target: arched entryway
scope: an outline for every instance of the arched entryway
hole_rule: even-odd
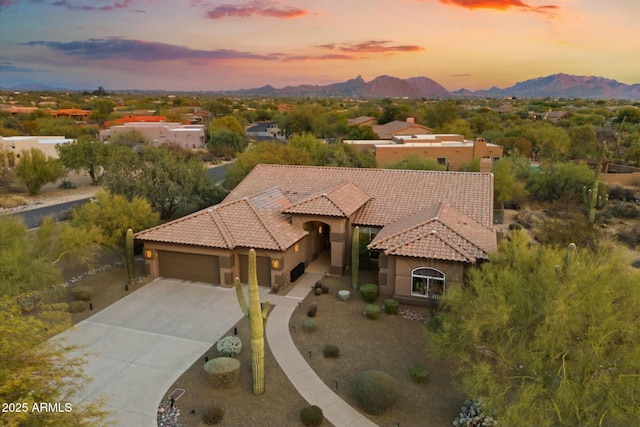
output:
[[[331,229],[330,225],[319,221],[310,221],[305,223],[304,224],[304,230],[308,232],[307,245],[307,262],[310,262],[316,259],[319,255],[325,251],[331,251],[331,244],[330,237]]]

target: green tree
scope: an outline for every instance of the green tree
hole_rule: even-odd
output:
[[[96,194],[95,200],[84,204],[72,212],[71,226],[79,230],[95,230],[98,236],[97,243],[119,255],[124,262],[125,254],[126,232],[130,228],[135,232],[155,226],[158,222],[158,214],[153,211],[150,204],[146,200],[134,197],[131,201],[122,196],[113,194],[106,191],[101,191]]]
[[[245,150],[248,143],[243,125],[233,116],[225,116],[212,120],[208,125],[209,139],[207,143],[208,150],[218,157],[233,156]]]
[[[540,170],[531,174],[527,182],[526,187],[530,195],[535,199],[541,201],[546,201],[563,200],[568,203],[575,202],[582,194],[582,188],[586,186],[590,186],[593,180],[593,172],[584,164],[578,164],[562,162],[555,162],[541,165]]]
[[[236,160],[232,165],[228,167],[224,183],[225,188],[230,189],[234,188],[256,165],[261,164],[309,165],[313,165],[312,160],[308,152],[301,149],[272,142],[264,142],[250,148],[238,156]]]
[[[504,203],[512,201],[518,201],[524,198],[526,194],[523,183],[519,182],[517,178],[512,164],[510,160],[503,158],[494,162],[492,166],[492,171],[494,175],[494,200],[499,203]]]
[[[387,165],[386,168],[391,169],[419,170],[427,170],[442,171],[446,170],[446,166],[442,165],[431,159],[423,158],[417,155],[410,155],[405,157],[401,161],[391,164]]]
[[[350,140],[376,140],[380,138],[374,131],[372,126],[364,125],[348,125],[343,139]]]
[[[515,232],[501,243],[499,250],[488,262],[470,272],[468,285],[449,286],[443,300],[444,309],[430,322],[429,335],[437,352],[458,364],[464,388],[473,399],[479,399],[494,412],[501,425],[572,426],[604,426],[635,425],[640,417],[639,389],[640,385],[640,315],[640,272],[629,265],[627,256],[617,247],[606,243],[595,250],[576,249],[574,244],[565,252],[541,245],[532,246],[523,232]]]
[[[21,314],[21,297],[5,296],[0,297],[0,323],[2,327],[0,339],[0,401],[4,404],[17,404],[24,405],[21,411],[2,411],[2,425],[10,427],[37,426],[65,427],[70,426],[102,426],[108,413],[100,408],[100,402],[94,403],[80,402],[77,397],[79,393],[88,383],[82,367],[86,364],[85,355],[78,355],[79,348],[64,344],[59,340],[46,340],[51,336],[63,331],[71,326],[71,317],[65,304],[39,304],[39,314],[35,316]],[[64,404],[60,411],[33,411],[33,406],[42,402],[59,403]]]
[[[585,158],[594,158],[598,153],[598,148],[599,146],[595,129],[592,125],[584,125],[582,126],[574,126],[568,129],[568,133],[570,140],[568,151],[569,157],[574,159]]]
[[[0,296],[9,296],[14,297],[26,292],[36,292],[53,288],[61,283],[60,266],[63,261],[72,260],[77,263],[88,264],[92,261],[99,236],[94,229],[84,230],[73,229],[69,224],[58,224],[50,218],[45,219],[40,227],[35,231],[30,232],[20,218],[11,216],[0,216],[0,277]]]
[[[97,185],[101,168],[105,165],[107,154],[107,148],[103,142],[89,136],[82,136],[70,143],[57,145],[56,148],[61,162],[68,170],[72,170],[78,172],[86,171],[91,178],[93,185]]]
[[[43,186],[48,183],[53,183],[65,175],[64,167],[58,160],[46,155],[40,150],[36,148],[31,148],[30,150],[22,152],[20,159],[16,167],[16,176],[19,182],[27,187],[29,193],[33,195],[38,194]]]
[[[109,137],[108,142],[114,145],[123,145],[131,147],[146,145],[150,143],[144,135],[139,131],[135,129],[132,129],[120,132],[119,132]]]
[[[291,147],[306,151],[309,155],[314,165],[325,165],[327,161],[328,151],[328,145],[314,136],[313,134],[305,132],[306,133],[296,134],[289,138],[288,143]]]

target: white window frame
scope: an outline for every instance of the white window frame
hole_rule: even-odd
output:
[[[430,267],[420,267],[412,270],[411,281],[411,295],[414,296],[426,298],[440,298],[446,291],[446,277],[445,273],[437,269]],[[441,286],[442,292],[438,292],[439,285]]]

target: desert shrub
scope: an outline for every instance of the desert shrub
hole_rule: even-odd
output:
[[[453,421],[453,425],[457,427],[492,427],[497,425],[497,421],[492,417],[484,413],[481,408],[481,404],[479,402],[466,400],[463,405],[459,414]]]
[[[622,243],[628,246],[632,249],[635,249],[640,243],[640,229],[639,225],[634,227],[630,227],[623,229],[619,230],[617,234],[616,233],[616,238]]]
[[[329,286],[325,285],[323,285],[322,288],[322,293],[324,294],[328,294],[330,290]]]
[[[588,189],[592,184],[593,180],[593,173],[586,164],[563,163],[558,162],[542,165],[537,173],[533,173],[527,181],[526,188],[534,199],[540,201],[552,201],[561,200],[565,201],[578,200],[582,197],[582,190],[585,185]]]
[[[509,225],[509,230],[522,230],[523,226],[521,224],[517,223],[512,223],[510,224]]]
[[[609,203],[606,209],[606,213],[607,212],[616,218],[621,218],[632,219],[640,217],[640,210],[634,203],[630,203],[617,201],[612,201],[614,202]]]
[[[307,313],[308,317],[314,317],[316,316],[318,307],[316,302],[312,302],[309,307]]]
[[[374,284],[366,284],[362,286],[361,285],[360,291],[363,298],[365,302],[370,303],[374,303],[376,300],[378,296],[378,286]]]
[[[353,384],[353,391],[356,401],[363,410],[370,414],[379,415],[390,409],[396,402],[399,394],[397,381],[391,375],[379,370],[370,370],[359,373],[356,377]]]
[[[317,324],[315,320],[311,319],[308,319],[304,321],[303,325],[303,329],[304,331],[309,333],[313,332],[317,330]]]
[[[529,230],[535,228],[541,224],[544,220],[541,214],[536,213],[526,209],[523,209],[517,213],[515,217],[520,225]]]
[[[340,354],[339,352],[339,348],[335,345],[326,345],[323,350],[323,354],[325,358],[338,358]]]
[[[311,405],[304,408],[300,411],[300,418],[302,422],[305,426],[316,427],[321,425],[324,417],[323,412],[321,408],[315,405]]]
[[[322,279],[317,281],[316,282],[314,285],[314,290],[318,289],[322,289],[323,285]]]
[[[218,405],[216,405],[206,410],[206,411],[203,415],[203,422],[208,425],[215,425],[221,422],[224,416],[225,411],[224,408]]]
[[[21,196],[9,195],[9,196],[1,198],[0,199],[0,207],[5,208],[14,208],[14,207],[26,205],[26,200],[22,197]]]
[[[73,189],[77,188],[75,184],[69,180],[62,180],[58,186],[59,189],[65,189],[63,190],[69,189]]]
[[[242,348],[242,344],[240,338],[236,336],[226,336],[217,341],[216,346],[219,355],[225,357],[234,357],[241,353]]]
[[[322,294],[322,288],[316,288],[314,289],[314,293],[317,297],[318,296]]]
[[[79,300],[88,301],[92,299],[93,293],[92,288],[88,286],[82,285],[72,288],[71,289],[71,293],[73,297]]]
[[[384,302],[384,310],[386,314],[398,314],[399,310],[399,301],[395,299],[385,299]]]
[[[207,361],[204,365],[204,369],[207,377],[211,383],[216,388],[230,388],[237,382],[239,374],[240,363],[237,359],[230,357],[219,357]]]
[[[412,379],[415,383],[421,384],[426,382],[428,378],[429,374],[427,369],[423,366],[419,365],[415,365],[410,368],[409,369],[410,375]]]
[[[71,301],[68,305],[70,314],[71,313],[79,313],[85,311],[86,307],[86,302],[81,300],[74,300],[76,301]]]
[[[364,314],[368,319],[375,320],[379,318],[381,311],[381,307],[375,304],[367,304],[365,308]]]
[[[630,202],[634,202],[636,199],[636,194],[633,188],[627,187],[622,186],[617,184],[613,184],[608,186],[607,191],[608,197],[609,195],[609,200],[616,201]]]
[[[583,246],[594,247],[596,242],[600,236],[600,229],[591,225],[586,216],[577,210],[570,210],[558,214],[556,217],[548,219],[541,224],[538,230],[533,233],[536,240],[543,244],[556,245],[559,247],[565,247],[570,243],[574,243],[579,246]]]

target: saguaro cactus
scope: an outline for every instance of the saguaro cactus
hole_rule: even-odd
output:
[[[357,291],[358,287],[359,261],[359,248],[360,244],[359,239],[359,228],[357,225],[353,230],[351,259],[352,281],[352,289]]]
[[[128,274],[128,283],[130,287],[136,284],[135,271],[134,246],[133,230],[129,228],[126,233],[125,239],[126,259]]]
[[[596,210],[604,207],[608,199],[608,195],[606,193],[606,185],[601,184],[599,181],[599,176],[605,152],[605,143],[603,143],[600,149],[598,161],[595,172],[594,180],[592,188],[583,187],[583,200],[587,207],[588,212],[587,217],[590,224],[595,223]]]
[[[249,252],[248,278],[249,284],[249,303],[246,302],[239,278],[235,279],[234,283],[239,303],[244,315],[250,318],[251,332],[252,370],[253,376],[253,388],[254,394],[259,395],[264,394],[264,328],[269,310],[270,304],[268,300],[262,310],[261,307],[258,287],[256,261],[256,253],[252,248]]]

